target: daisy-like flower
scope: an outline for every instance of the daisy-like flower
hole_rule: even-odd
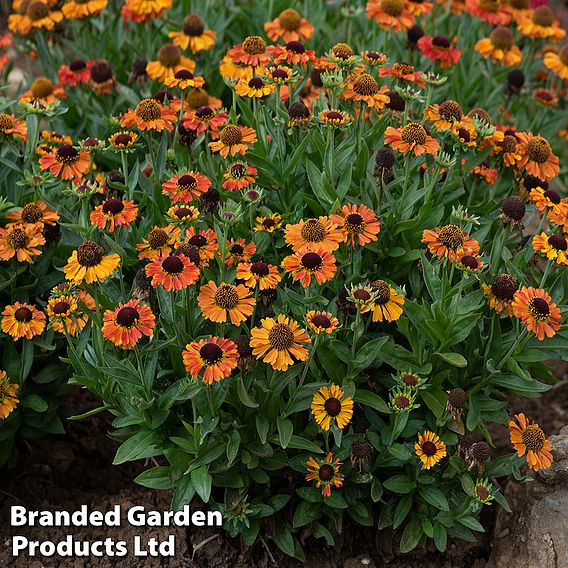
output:
[[[333,421],[341,431],[349,424],[353,415],[353,399],[350,397],[346,397],[344,391],[338,386],[332,383],[331,387],[325,386],[321,387],[313,396],[311,406],[311,411],[317,424],[323,430],[328,431]]]
[[[264,362],[270,364],[274,370],[284,371],[296,361],[306,361],[309,356],[307,349],[302,345],[311,343],[311,339],[305,330],[299,327],[298,323],[280,313],[276,319],[270,318],[261,319],[261,327],[256,327],[251,330],[251,336],[250,345],[253,349],[253,355],[258,359],[262,358]]]
[[[538,210],[542,212],[551,211],[560,216],[566,215],[568,211],[568,204],[566,200],[562,198],[556,191],[548,188],[548,184],[544,181],[541,182],[538,186],[531,189],[529,194],[530,200],[534,203]],[[545,185],[546,185],[546,188],[540,187]]]
[[[238,263],[236,273],[236,278],[243,281],[247,287],[252,288],[258,287],[261,290],[266,290],[275,289],[278,285],[282,278],[281,277],[276,266],[262,261],[252,262],[247,261]]]
[[[158,256],[145,266],[146,277],[151,278],[152,287],[156,287],[162,285],[169,293],[173,290],[181,290],[198,282],[200,275],[200,270],[184,253],[179,254]]]
[[[173,206],[168,209],[167,213],[173,223],[185,223],[189,222],[194,221],[200,216],[200,212],[196,207],[192,206]]]
[[[410,412],[415,406],[414,401],[415,403],[416,391],[409,390],[409,388],[404,387],[402,388],[395,388],[390,391],[389,398],[390,406],[396,413]]]
[[[357,286],[351,285],[347,297],[349,301],[359,308],[362,313],[366,313],[372,309],[375,293],[370,285],[359,285]]]
[[[184,50],[190,49],[194,53],[211,49],[216,40],[216,33],[210,29],[206,29],[203,18],[196,14],[190,14],[184,18],[182,28],[179,32],[173,31],[168,34],[173,44]]]
[[[220,131],[218,140],[208,144],[213,152],[219,152],[224,159],[230,154],[233,158],[236,154],[245,154],[249,146],[254,145],[257,141],[256,131],[252,128],[232,124],[228,124]]]
[[[51,3],[40,0],[33,0],[27,3],[22,2],[17,13],[11,14],[8,18],[8,27],[10,31],[18,33],[22,35],[28,35],[34,28],[39,29],[53,30],[56,24],[62,21],[64,17],[61,11],[57,10],[50,10]]]
[[[532,245],[534,250],[546,256],[549,260],[553,260],[560,265],[568,265],[568,256],[567,252],[568,246],[567,239],[561,234],[553,234],[549,236],[544,232],[539,235],[535,235],[532,240]]]
[[[138,103],[135,109],[130,109],[124,114],[120,120],[121,127],[128,128],[135,126],[140,130],[155,130],[160,132],[164,130],[171,132],[177,120],[176,112],[168,106],[160,104],[156,99],[144,99]]]
[[[487,303],[490,308],[495,310],[499,314],[503,314],[509,317],[513,315],[513,311],[512,302],[518,289],[518,284],[514,277],[508,274],[502,274],[497,276],[491,285],[482,284],[484,294],[487,298]]]
[[[27,141],[27,127],[25,121],[19,119],[13,115],[11,115],[4,113],[0,113],[0,137],[5,136],[13,137],[25,142]]]
[[[196,65],[194,61],[188,58],[183,56],[179,46],[172,44],[164,44],[158,51],[158,59],[155,61],[151,61],[147,64],[146,69],[148,76],[153,79],[164,83],[166,79],[173,78],[176,73],[183,69],[192,73]]]
[[[34,263],[33,257],[41,255],[42,251],[38,247],[45,244],[46,242],[41,230],[37,224],[16,224],[11,224],[6,228],[0,228],[0,259],[6,261],[15,257],[18,262],[23,262]]]
[[[456,225],[449,224],[441,228],[437,228],[433,230],[423,230],[422,242],[427,244],[429,251],[439,259],[446,258],[451,261],[456,261],[460,255],[466,254],[475,255],[479,253],[479,243]]]
[[[139,300],[133,299],[126,303],[120,304],[113,310],[106,310],[103,317],[102,333],[104,338],[122,349],[133,349],[143,336],[151,337],[155,326],[155,316],[149,306],[142,304]]]
[[[309,327],[318,335],[322,333],[330,335],[339,327],[339,320],[330,312],[310,310],[306,315],[306,321]]]
[[[183,68],[176,71],[173,76],[166,77],[164,80],[164,84],[168,87],[177,88],[184,90],[191,88],[201,88],[205,83],[203,77],[195,75],[187,69]]]
[[[261,77],[256,76],[249,79],[240,79],[235,88],[236,93],[241,97],[256,98],[263,98],[275,92],[276,88],[274,85],[265,83]]]
[[[263,232],[272,233],[276,230],[280,229],[282,224],[282,220],[281,216],[277,213],[273,213],[265,216],[255,217],[256,224],[254,228],[254,232]]]
[[[340,468],[342,464],[338,459],[334,459],[332,452],[329,452],[324,459],[310,457],[307,463],[307,468],[306,481],[316,481],[316,487],[322,489],[322,495],[328,498],[331,494],[332,487],[339,488],[343,485],[343,477],[340,473]]]
[[[198,304],[204,317],[209,320],[214,322],[223,323],[230,319],[232,325],[239,325],[249,317],[253,312],[256,301],[251,295],[251,291],[241,284],[235,286],[224,282],[218,286],[214,281],[211,281],[201,287],[198,297]]]
[[[225,264],[231,268],[235,263],[244,262],[248,262],[256,252],[256,247],[255,243],[246,243],[245,238],[240,238],[236,241],[232,239],[226,243],[226,249]]]
[[[422,462],[422,468],[427,470],[431,468],[447,455],[446,446],[444,442],[440,439],[438,435],[430,431],[425,431],[424,433],[418,435],[418,441],[415,445],[415,452]]]
[[[139,251],[138,256],[139,259],[153,259],[159,256],[168,254],[172,251],[174,246],[179,240],[181,232],[179,227],[171,224],[163,228],[154,226],[142,243],[136,245],[136,250]]]
[[[15,383],[11,383],[5,370],[0,370],[0,419],[6,419],[16,408],[19,402],[18,395],[19,385]]]
[[[187,372],[196,380],[203,369],[203,383],[209,385],[214,382],[218,382],[230,376],[231,372],[237,367],[239,355],[237,349],[237,344],[228,339],[215,336],[204,339],[187,344],[185,349],[182,353],[184,364]]]
[[[526,455],[527,463],[532,470],[537,471],[548,468],[552,465],[553,460],[552,449],[549,440],[543,431],[537,423],[529,420],[525,416],[523,412],[514,416],[518,423],[514,420],[510,420],[508,424],[511,444],[513,445],[519,457]]]
[[[111,198],[106,200],[92,211],[90,215],[90,219],[91,223],[101,229],[106,229],[113,233],[116,227],[123,227],[127,228],[137,218],[138,209],[133,200],[128,200],[124,201],[117,198]]]
[[[489,483],[487,479],[478,479],[474,488],[473,497],[479,502],[483,504],[490,503],[494,499],[493,492],[493,487],[491,483]]]
[[[420,376],[415,373],[409,372],[402,372],[397,375],[396,379],[399,384],[404,388],[411,389],[411,390],[416,389],[420,387],[424,381]]]
[[[66,96],[64,89],[60,85],[56,85],[47,77],[42,76],[35,79],[32,83],[31,87],[21,95],[19,99],[21,103],[33,103],[48,106],[59,101]]]
[[[67,0],[61,9],[66,19],[80,19],[99,13],[106,8],[108,4],[108,0]]]
[[[389,76],[393,77],[401,83],[414,83],[422,88],[425,86],[424,75],[422,71],[416,71],[413,65],[403,62],[397,62],[391,67],[382,67],[379,71],[379,75],[382,77]]]
[[[463,254],[457,256],[456,263],[456,267],[461,270],[464,270],[468,272],[477,272],[483,268],[485,264],[479,255],[473,255]]]
[[[403,294],[397,294],[396,290],[383,280],[376,280],[371,283],[371,289],[373,293],[373,298],[371,304],[361,307],[361,312],[364,313],[370,310],[372,313],[372,322],[383,321],[391,322],[399,319],[403,312],[402,306],[405,300]]]
[[[558,97],[551,90],[543,88],[538,88],[532,91],[532,95],[533,99],[538,103],[543,106],[552,107],[557,105],[559,101]]]
[[[29,340],[34,337],[42,334],[46,325],[46,315],[34,306],[26,303],[15,302],[14,304],[6,306],[2,313],[2,323],[1,325],[2,331],[10,335],[14,341],[24,337]]]
[[[264,30],[271,41],[275,42],[282,38],[284,42],[297,41],[306,41],[310,39],[314,31],[314,26],[305,19],[296,10],[288,8],[281,12],[279,16],[272,21],[264,23]]]
[[[217,234],[212,229],[198,230],[193,227],[189,227],[186,231],[186,235],[185,242],[197,248],[203,265],[208,265],[209,261],[213,259],[219,250],[217,238]]]
[[[203,105],[194,110],[187,113],[182,117],[182,124],[185,129],[194,131],[198,135],[205,133],[208,130],[216,131],[221,129],[226,123],[228,119],[228,114],[223,111],[217,111],[206,105]]]
[[[265,76],[264,76],[266,80],[272,84],[280,86],[286,85],[291,79],[294,75],[293,69],[287,66],[281,65],[272,65],[267,68]]]
[[[90,164],[89,153],[80,151],[69,144],[63,144],[57,148],[54,152],[45,155],[40,158],[40,167],[43,171],[49,169],[53,176],[59,176],[64,180],[80,179],[89,169]]]
[[[72,254],[64,268],[65,277],[76,284],[80,284],[84,281],[89,284],[95,282],[102,282],[108,278],[120,264],[121,259],[119,255],[115,253],[106,256],[102,247],[93,241],[85,241]]]
[[[112,149],[120,151],[127,150],[133,147],[136,143],[138,138],[138,134],[130,131],[119,131],[119,132],[112,134],[108,139]]]
[[[541,136],[535,136],[531,133],[520,132],[516,134],[519,141],[519,148],[522,158],[517,165],[524,168],[529,174],[537,177],[542,180],[547,180],[556,177],[559,172],[559,161],[557,156],[553,153],[549,142]]]
[[[272,57],[276,65],[284,64],[295,65],[306,67],[308,63],[315,61],[315,52],[312,50],[307,50],[300,41],[290,41],[283,45],[268,46],[268,51]]]
[[[558,54],[552,51],[548,51],[544,56],[544,65],[555,73],[560,79],[568,80],[568,45],[564,45],[559,51]]]
[[[385,132],[385,143],[389,145],[394,149],[404,154],[412,152],[417,156],[427,153],[435,156],[439,150],[440,146],[438,141],[432,137],[428,135],[424,127],[419,122],[412,122],[398,129],[388,126]]]
[[[375,108],[378,110],[383,108],[390,100],[387,94],[389,90],[385,85],[380,87],[374,77],[367,73],[362,73],[349,78],[347,84],[347,89],[342,93],[342,97],[349,100],[358,101],[364,101],[368,107]]]
[[[58,71],[58,79],[60,84],[66,86],[64,85],[76,86],[83,83],[88,83],[90,79],[90,72],[93,62],[91,61],[85,61],[81,59],[75,59],[68,65],[62,65]]]
[[[172,8],[172,0],[126,0],[121,10],[121,15],[124,19],[139,23],[155,19],[161,16],[164,11]]]
[[[433,123],[437,131],[445,131],[450,130],[463,119],[464,115],[461,106],[455,100],[447,100],[439,104],[433,104],[428,106],[424,111],[425,118]]]
[[[327,217],[321,216],[318,218],[314,218],[303,220],[296,224],[288,224],[286,227],[285,239],[287,244],[291,246],[294,252],[306,247],[314,247],[324,251],[331,252],[339,248],[339,244],[343,241],[343,234],[336,223]]]
[[[162,193],[168,196],[173,203],[183,203],[187,204],[191,202],[196,198],[207,192],[211,185],[211,181],[205,176],[196,171],[191,171],[183,174],[178,174],[162,184]]]
[[[417,45],[421,52],[428,58],[433,61],[438,61],[443,70],[457,64],[461,57],[461,51],[455,47],[456,40],[450,41],[446,36],[423,36],[418,40]]]
[[[522,53],[518,46],[514,45],[514,38],[512,30],[507,27],[499,26],[493,30],[488,38],[483,38],[476,42],[474,49],[482,55],[486,59],[490,58],[495,62],[509,67],[518,65],[522,59]]]
[[[330,252],[319,248],[309,247],[305,247],[284,258],[281,264],[286,271],[292,275],[294,281],[300,281],[304,288],[310,285],[313,277],[319,285],[333,278],[337,270],[335,256]]]
[[[344,126],[350,122],[351,122],[351,117],[347,112],[339,110],[333,109],[327,109],[320,112],[318,116],[319,121],[325,126],[329,126],[334,128],[338,128]]]
[[[466,9],[472,16],[476,16],[488,23],[496,26],[498,25],[503,26],[508,24],[511,20],[511,15],[507,8],[506,4],[500,0],[465,0]]]
[[[247,36],[241,44],[235,46],[229,50],[227,54],[233,62],[246,66],[257,68],[257,74],[264,72],[266,65],[270,62],[270,58],[267,52],[266,44],[263,38],[259,36]]]
[[[522,34],[531,38],[550,39],[554,41],[559,41],[564,38],[566,34],[565,30],[561,27],[552,10],[548,5],[542,5],[535,8],[530,16],[520,20],[517,27],[518,31]]]
[[[373,19],[385,30],[392,30],[396,32],[404,31],[410,28],[414,25],[414,16],[405,4],[404,0],[368,0],[366,7],[366,11],[368,19]]]
[[[234,162],[229,166],[224,174],[224,181],[222,185],[223,188],[229,191],[241,190],[246,188],[255,183],[256,180],[257,170],[254,166],[250,165],[246,162]]]
[[[521,319],[526,328],[537,336],[538,340],[542,341],[545,337],[553,337],[560,328],[560,310],[552,301],[550,295],[543,290],[532,287],[523,287],[515,292],[512,304],[513,313],[517,318]]]
[[[378,239],[377,235],[380,231],[380,222],[374,211],[363,205],[346,204],[335,214],[330,215],[330,219],[337,224],[343,234],[343,241],[349,243],[353,248],[356,244],[363,246]]]
[[[88,317],[79,307],[77,299],[72,295],[58,294],[49,299],[46,309],[49,318],[50,326],[53,330],[63,334],[67,333],[71,336],[75,336],[82,331],[88,321]]]

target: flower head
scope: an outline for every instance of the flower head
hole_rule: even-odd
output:
[[[327,432],[334,421],[339,429],[344,429],[351,420],[353,413],[353,401],[351,397],[346,397],[344,392],[338,385],[331,385],[330,387],[326,386],[321,387],[313,396],[311,406],[311,411],[317,424]]]
[[[218,286],[214,281],[211,281],[201,287],[198,297],[198,303],[204,317],[211,321],[222,323],[230,319],[232,325],[238,325],[249,317],[253,312],[256,301],[251,296],[250,290],[241,284],[235,286],[224,282]]]
[[[200,373],[203,370],[203,382],[207,385],[220,381],[228,377],[237,366],[238,358],[237,344],[228,339],[215,336],[206,339],[202,339],[198,341],[194,341],[187,345],[182,354],[185,367],[188,373],[196,380]]]
[[[538,424],[527,419],[523,413],[514,416],[517,421],[511,419],[508,424],[509,430],[510,440],[520,458],[526,454],[527,463],[531,469],[535,471],[548,468],[552,465],[553,459],[551,446],[549,440]]]
[[[541,289],[523,286],[520,290],[516,291],[513,298],[512,305],[513,314],[522,321],[528,330],[533,332],[537,336],[538,340],[542,340],[546,337],[552,337],[560,328],[560,310],[552,301],[550,295]]]
[[[426,431],[422,434],[419,434],[417,443],[415,443],[415,453],[421,460],[423,469],[429,470],[441,460],[441,459],[447,455],[446,446],[444,442],[440,439],[438,435],[430,431]]]
[[[102,247],[93,241],[84,241],[72,254],[64,268],[65,275],[67,279],[72,281],[76,284],[80,284],[84,281],[89,284],[95,282],[102,282],[108,278],[119,265],[121,260],[119,255],[115,253],[106,256]]]
[[[129,227],[137,217],[138,209],[133,200],[128,200],[124,201],[117,198],[111,198],[106,200],[92,211],[90,215],[91,223],[101,229],[108,229],[111,233],[118,227]]]
[[[0,419],[6,419],[16,408],[19,402],[18,396],[19,384],[15,383],[11,383],[6,371],[0,369]]]
[[[162,285],[168,292],[174,290],[181,290],[196,283],[200,277],[200,270],[184,253],[179,254],[165,255],[156,257],[146,266],[145,271],[147,276],[152,279],[152,286],[155,287]]]
[[[343,234],[343,240],[348,243],[353,247],[357,245],[362,246],[378,239],[377,235],[380,231],[380,223],[374,211],[363,205],[347,204],[340,208],[336,214],[330,215],[330,219],[337,224]]]
[[[420,123],[412,122],[396,129],[390,126],[385,130],[385,144],[391,145],[396,150],[405,154],[412,151],[416,157],[425,153],[436,155],[440,147],[439,142],[435,139],[428,135],[424,127]]]
[[[43,225],[18,223],[14,223],[5,228],[0,228],[0,259],[6,261],[14,258],[19,262],[23,262],[34,263],[33,257],[41,255],[42,251],[37,247],[45,244],[45,239],[42,233]]]
[[[29,340],[38,335],[41,335],[46,325],[46,315],[34,306],[26,303],[15,302],[14,304],[6,306],[1,314],[3,316],[1,325],[2,331],[10,335],[14,341],[24,338]]]
[[[151,309],[147,305],[143,304],[138,300],[132,299],[126,303],[120,304],[113,310],[106,310],[103,317],[102,335],[105,339],[124,349],[133,349],[143,336],[151,337],[155,326],[155,317]]]
[[[310,310],[306,315],[306,321],[309,327],[317,334],[332,334],[339,326],[339,320],[330,312]]]
[[[338,459],[334,459],[332,451],[330,452],[322,459],[311,457],[307,462],[307,468],[306,481],[316,481],[316,488],[322,488],[322,495],[329,498],[332,487],[338,488],[342,486],[343,482],[343,477],[340,473],[340,468],[342,464]]]

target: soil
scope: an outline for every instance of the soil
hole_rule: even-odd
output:
[[[303,565],[284,556],[270,541],[257,543],[252,549],[244,549],[239,540],[229,539],[221,529],[136,528],[127,524],[113,529],[89,527],[70,529],[76,540],[97,541],[108,537],[127,542],[130,550],[135,535],[140,535],[143,543],[153,536],[163,541],[172,533],[176,539],[176,558],[142,559],[132,556],[114,559],[103,558],[73,559],[54,557],[40,560],[26,555],[14,559],[11,555],[11,538],[19,529],[10,526],[9,515],[11,505],[21,504],[32,510],[62,510],[75,511],[85,504],[92,510],[107,511],[119,503],[123,510],[139,504],[149,510],[168,511],[170,495],[167,491],[153,491],[136,485],[133,480],[146,466],[141,462],[112,466],[117,444],[107,435],[111,428],[110,415],[97,414],[81,422],[68,422],[67,434],[27,444],[22,451],[17,468],[0,470],[0,565],[16,568],[69,567],[101,568],[120,564],[121,568],[133,568],[141,565],[180,568],[268,568],[274,566],[289,568]],[[490,555],[495,513],[494,507],[485,509],[481,520],[487,531],[477,543],[451,542],[446,553],[442,555],[432,548],[401,556],[397,551],[398,537],[390,532],[345,525],[342,540],[337,550],[324,547],[318,541],[308,540],[305,544],[307,568],[375,568],[386,566],[393,568],[484,568]],[[509,400],[513,411],[522,411],[539,422],[548,433],[557,433],[568,421],[568,384],[563,384],[539,399],[530,401]],[[68,403],[74,413],[78,414],[97,407],[97,399],[87,391],[73,388],[70,392]],[[51,540],[57,542],[66,536],[67,528],[26,527],[25,536],[30,540]],[[498,452],[508,447],[507,428],[497,427],[491,430]],[[566,372],[563,368],[559,374],[565,379]]]

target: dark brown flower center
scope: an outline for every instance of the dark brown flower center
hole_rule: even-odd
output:
[[[467,399],[466,394],[464,390],[460,388],[456,388],[451,390],[448,394],[448,403],[453,409],[460,410],[464,408]]]
[[[15,319],[19,322],[24,323],[30,322],[33,317],[33,312],[27,307],[23,306],[15,310],[14,315]]]
[[[184,264],[182,260],[178,256],[174,255],[170,255],[162,261],[162,267],[164,271],[173,274],[179,274],[183,272],[184,268]]]
[[[196,111],[195,112],[196,117],[202,120],[210,119],[214,116],[214,112],[209,106],[205,105],[198,107]]]
[[[465,128],[461,127],[457,129],[457,132],[459,139],[466,143],[470,142],[471,138],[469,131]]]
[[[324,464],[319,467],[318,476],[321,481],[325,482],[329,482],[334,478],[335,474],[335,470],[333,466],[329,464]]]
[[[107,214],[111,214],[115,215],[119,213],[124,210],[124,203],[119,199],[115,198],[111,198],[104,202],[102,206],[102,211]]]
[[[489,123],[491,122],[491,118],[488,112],[484,109],[479,107],[475,107],[468,113],[468,117],[473,118],[475,118],[482,121],[482,122]]]
[[[88,267],[97,266],[103,260],[104,252],[102,248],[96,243],[92,241],[86,241],[80,245],[77,250],[77,260],[80,265]]]
[[[214,343],[207,343],[200,348],[199,353],[201,358],[206,365],[213,365],[221,361],[223,357],[223,350],[218,344]]]
[[[187,191],[188,190],[195,189],[197,186],[197,182],[196,178],[189,174],[184,174],[178,178],[177,185],[180,189]]]
[[[439,235],[439,239],[442,244],[451,250],[455,250],[463,245],[464,241],[463,232],[458,226],[449,224],[445,226],[440,230]]]
[[[311,319],[311,323],[316,327],[326,329],[330,328],[332,324],[331,320],[326,315],[322,314],[315,314]]]
[[[286,44],[286,49],[287,49],[292,52],[297,54],[301,54],[305,52],[305,48],[303,44],[301,42],[297,41],[291,41]]]
[[[525,428],[522,433],[522,441],[526,448],[534,452],[538,452],[543,449],[546,440],[546,436],[540,427],[536,424],[530,425]]]
[[[250,88],[255,89],[261,89],[264,87],[264,83],[262,79],[259,77],[254,77],[249,80],[248,85]]]
[[[0,114],[0,132],[4,132],[8,130],[9,129],[13,128],[14,124],[13,120],[9,115],[5,114]]]
[[[546,320],[550,314],[550,308],[548,303],[542,298],[537,297],[531,299],[528,303],[528,307],[529,311],[534,318],[538,320]]]
[[[547,161],[550,156],[552,152],[551,146],[547,140],[540,136],[536,136],[529,141],[526,146],[526,150],[528,155],[531,160],[537,163],[543,163]]]
[[[483,10],[487,12],[493,13],[497,13],[500,9],[501,5],[501,1],[499,0],[479,0],[479,7]]]
[[[414,145],[421,145],[426,143],[427,139],[427,135],[426,131],[422,125],[418,123],[409,123],[403,127],[401,134],[401,139],[408,144]]]
[[[65,165],[71,165],[75,163],[79,160],[79,151],[69,144],[65,144],[56,149],[56,157],[59,162]]]
[[[371,299],[371,295],[368,290],[364,289],[365,288],[361,288],[356,290],[353,292],[353,297],[357,300],[365,302]]]
[[[188,208],[182,207],[175,209],[174,214],[178,219],[181,219],[188,216],[192,216],[192,210]]]
[[[268,229],[272,228],[276,226],[276,222],[272,219],[270,218],[262,221],[262,225],[266,228]]]
[[[181,243],[176,249],[174,253],[176,255],[182,254],[188,258],[195,266],[200,266],[200,258],[199,249],[193,245],[186,243]]]
[[[559,54],[559,58],[563,65],[568,66],[568,45],[565,45],[560,49]]]
[[[477,485],[475,489],[476,495],[477,496],[479,500],[484,501],[488,498],[490,494],[488,490],[485,486],[481,485]]]
[[[168,235],[166,231],[160,228],[154,228],[149,232],[147,239],[149,244],[152,249],[159,249],[166,245],[168,241]]]
[[[479,264],[478,260],[473,256],[471,255],[465,255],[461,258],[460,262],[463,266],[472,270],[474,270],[478,268]]]
[[[518,196],[510,196],[504,200],[501,210],[505,216],[514,221],[520,221],[524,218],[526,211],[526,207],[524,201]]]
[[[180,64],[181,58],[181,50],[178,46],[171,44],[167,44],[158,49],[158,59],[161,64],[165,67],[171,68],[175,67]]]
[[[397,18],[403,13],[404,9],[404,4],[403,0],[382,0],[380,4],[381,9],[388,15]]]
[[[545,190],[543,193],[544,197],[548,199],[549,201],[555,205],[557,205],[561,202],[561,198],[559,194],[556,191],[552,190]]]
[[[220,134],[220,141],[226,146],[231,146],[239,144],[242,142],[242,134],[240,129],[238,126],[229,124],[223,128]]]
[[[283,323],[276,323],[269,332],[269,342],[273,348],[280,351],[290,349],[294,343],[294,334],[290,327]]]
[[[233,244],[230,250],[231,254],[236,255],[242,255],[244,251],[244,247],[241,245],[237,243],[235,244]]]
[[[529,8],[530,6],[530,0],[509,0],[509,4],[513,9],[520,10],[525,10]]]
[[[267,264],[264,262],[260,261],[252,264],[250,269],[253,274],[260,277],[268,276],[269,272],[269,268]]]
[[[554,22],[555,18],[554,13],[550,7],[545,5],[536,7],[534,11],[532,17],[532,21],[536,24],[543,27],[550,27]]]
[[[130,306],[126,306],[119,310],[116,316],[116,320],[117,324],[123,327],[132,327],[136,323],[139,318],[139,312],[135,308]]]
[[[391,290],[389,284],[382,280],[375,280],[372,284],[372,288],[376,296],[375,302],[380,305],[386,304],[390,299]]]
[[[34,1],[29,3],[26,13],[29,18],[34,21],[37,21],[47,17],[49,14],[49,8],[44,2],[40,1]]]
[[[287,72],[283,69],[276,69],[271,72],[271,74],[273,79],[284,80],[288,79],[289,76]]]
[[[323,261],[321,256],[314,252],[308,252],[303,255],[300,261],[302,266],[309,271],[317,271],[321,269],[323,265]]]
[[[394,403],[397,408],[402,409],[408,408],[410,405],[410,399],[406,396],[402,395],[398,395],[394,400]]]
[[[342,120],[343,118],[342,114],[340,112],[336,111],[328,111],[326,114],[326,118],[329,120]]]
[[[492,43],[497,49],[501,49],[505,51],[509,51],[512,47],[514,43],[514,37],[512,32],[510,28],[500,26],[491,32],[490,37]]]
[[[70,308],[70,306],[69,302],[61,300],[57,302],[53,305],[52,310],[54,314],[59,315],[64,314],[68,312]]]
[[[318,243],[324,241],[326,236],[326,232],[325,228],[321,222],[317,219],[308,219],[302,227],[301,232],[301,237],[307,242]]]
[[[103,60],[98,60],[92,65],[90,72],[90,76],[92,80],[96,83],[104,83],[112,79],[113,76],[111,68],[107,61]]]
[[[435,36],[432,41],[432,44],[436,46],[437,47],[445,48],[449,48],[450,46],[450,42],[448,38],[444,36]]]
[[[249,55],[259,55],[266,52],[266,44],[262,37],[258,36],[249,36],[242,42],[242,47],[244,52]]]
[[[376,80],[370,75],[366,73],[363,73],[355,78],[353,82],[353,91],[359,95],[364,96],[371,96],[379,92],[378,85]]]
[[[223,309],[231,310],[237,307],[239,303],[239,296],[236,287],[230,284],[222,283],[218,288],[214,296],[214,301],[216,305]]]
[[[135,114],[141,119],[146,122],[147,122],[159,119],[161,116],[161,107],[159,102],[153,99],[144,99],[138,103],[135,110]]]
[[[325,410],[329,416],[334,417],[338,416],[341,412],[342,408],[341,401],[336,398],[332,397],[325,400],[324,406]]]
[[[559,251],[566,251],[568,246],[566,238],[560,234],[554,234],[548,237],[548,242],[550,246]]]
[[[131,135],[124,133],[123,133],[116,135],[113,142],[115,146],[128,146],[132,141],[132,136],[129,136]]]
[[[190,14],[184,18],[183,23],[183,34],[190,36],[199,36],[203,34],[204,28],[204,22],[202,18],[198,15],[194,14]]]
[[[429,457],[431,457],[435,455],[437,451],[437,447],[436,446],[433,442],[429,441],[425,441],[422,445],[422,450],[425,455]]]
[[[398,73],[402,75],[408,75],[414,72],[414,67],[411,65],[407,63],[403,62],[398,62],[393,65],[393,70]]]
[[[32,95],[36,98],[46,98],[53,93],[54,87],[52,81],[45,77],[39,77],[33,81],[31,87]]]
[[[440,104],[439,109],[439,113],[441,117],[447,120],[452,121],[458,121],[462,119],[463,113],[461,106],[455,101],[451,100],[447,100]]]
[[[29,203],[22,208],[21,215],[21,220],[25,223],[35,223],[43,219],[43,213],[40,207],[34,203]]]
[[[475,460],[483,462],[487,460],[491,455],[491,451],[489,446],[486,442],[478,442],[473,444],[470,449],[471,454]]]
[[[188,240],[189,243],[198,248],[200,248],[204,247],[207,243],[207,239],[204,235],[200,234],[196,234],[191,237]]]
[[[76,59],[69,64],[69,67],[70,71],[74,72],[78,72],[84,70],[86,67],[86,63],[84,60]]]
[[[278,18],[281,26],[284,30],[289,31],[295,31],[299,29],[301,25],[302,18],[296,10],[292,9],[286,9],[280,13]]]
[[[189,70],[185,69],[179,69],[174,75],[175,79],[182,80],[190,80],[194,78],[194,76]]]
[[[518,142],[516,137],[512,135],[505,135],[503,141],[501,145],[504,152],[507,153],[511,153],[515,151],[517,146]]]
[[[402,382],[407,386],[412,387],[417,385],[418,383],[418,379],[416,375],[410,374],[406,374],[401,377]]]
[[[514,294],[517,290],[518,286],[515,278],[507,274],[498,275],[490,287],[493,294],[498,300],[505,301],[512,301]]]

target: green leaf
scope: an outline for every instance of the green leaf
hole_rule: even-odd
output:
[[[315,538],[324,538],[327,545],[331,547],[335,545],[335,541],[331,532],[320,523],[314,523],[313,529],[313,533],[312,533]]]
[[[229,467],[233,463],[238,453],[239,448],[241,440],[240,434],[238,430],[232,430],[229,435],[229,439],[227,444],[226,453]]]
[[[467,359],[461,355],[457,353],[450,353],[452,352],[442,353],[437,352],[433,354],[437,355],[451,365],[461,368],[467,367],[468,363]]]
[[[210,498],[212,482],[212,477],[208,470],[208,466],[203,465],[191,471],[191,481],[196,492],[200,496],[204,503],[208,503]]]
[[[237,378],[237,392],[240,402],[245,406],[249,408],[258,408],[259,404],[249,395],[244,384],[242,377]]]
[[[378,502],[381,498],[383,493],[383,489],[382,485],[378,479],[374,477],[371,486],[371,497],[374,502]]]
[[[400,544],[400,549],[402,553],[407,553],[413,550],[419,543],[423,533],[422,524],[421,520],[417,517],[414,517],[406,526],[403,533]]]
[[[384,400],[373,392],[358,388],[354,396],[354,401],[364,405],[372,408],[382,413],[388,414],[392,411],[390,409]]]
[[[292,524],[293,528],[298,528],[306,525],[319,518],[321,513],[321,509],[317,505],[310,503],[306,501],[302,501],[298,506],[295,511],[293,518]]]
[[[156,432],[146,430],[139,432],[128,439],[118,448],[113,465],[119,465],[128,461],[161,455],[162,451],[156,448],[159,442],[159,438]]]
[[[421,487],[419,491],[420,495],[426,502],[443,511],[449,511],[449,505],[447,500],[441,490],[435,487],[428,486],[426,487]]]
[[[466,527],[478,532],[485,532],[484,528],[479,521],[472,516],[465,516],[457,518],[458,522]]]
[[[36,412],[41,413],[45,412],[48,408],[48,403],[42,398],[36,394],[28,394],[22,402],[22,406],[33,410]]]
[[[135,483],[151,489],[170,489],[176,486],[176,483],[172,479],[170,475],[170,467],[166,466],[158,466],[160,467],[155,467],[143,472],[134,479]]]
[[[295,545],[293,537],[289,529],[285,526],[278,530],[277,530],[274,536],[274,541],[278,548],[282,551],[289,556],[294,557],[295,549]]]
[[[395,493],[404,494],[412,492],[416,487],[416,482],[409,478],[404,475],[399,474],[387,479],[383,482],[383,486],[387,489]]]
[[[435,520],[433,524],[433,536],[434,542],[437,548],[441,552],[445,552],[447,544],[447,533],[445,528],[440,522]]]
[[[293,425],[292,421],[286,418],[278,417],[277,422],[277,426],[280,440],[280,444],[282,448],[286,449],[288,445],[293,434]]]
[[[314,453],[324,453],[323,451],[317,444],[297,435],[292,435],[288,443],[287,447],[291,449],[296,449],[305,450]]]
[[[255,421],[256,421],[256,426],[259,437],[262,444],[266,444],[267,440],[268,432],[270,425],[269,420],[263,415],[257,414]]]
[[[395,530],[403,523],[406,518],[412,507],[413,499],[412,495],[408,494],[401,498],[398,503],[395,510],[394,514],[393,525],[393,530]]]

